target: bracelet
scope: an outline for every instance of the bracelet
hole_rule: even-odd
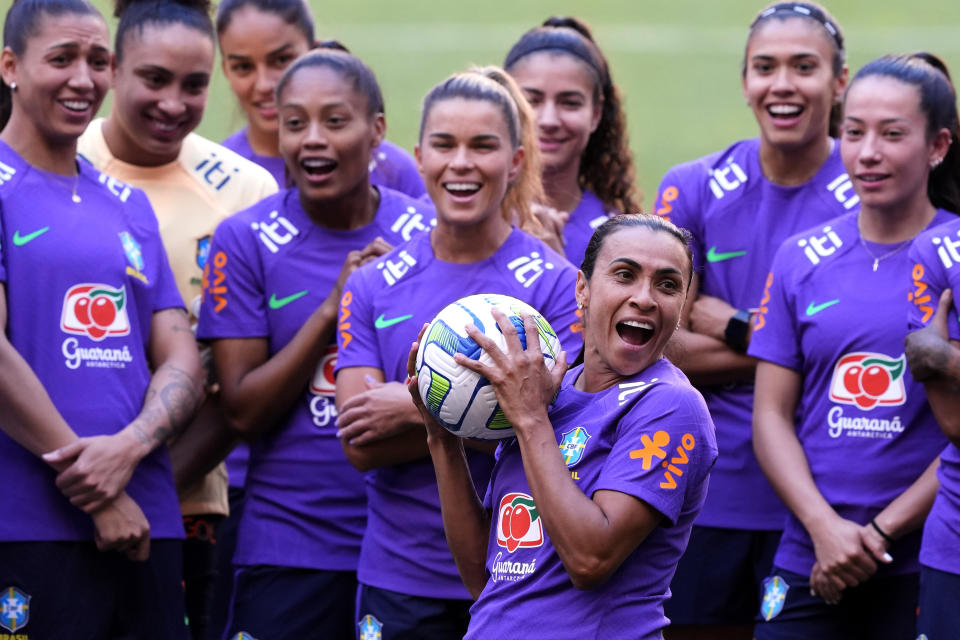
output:
[[[874,519],[870,520],[870,524],[873,528],[889,545],[893,545],[895,541],[891,536],[881,529]]]

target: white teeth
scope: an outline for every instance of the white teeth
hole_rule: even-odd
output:
[[[653,330],[652,324],[631,320],[622,321],[625,325],[637,328],[649,330]]]
[[[768,106],[768,110],[775,115],[794,115],[798,114],[802,111],[801,107],[797,105],[777,104]]]
[[[451,191],[474,192],[480,190],[480,185],[475,183],[447,183],[444,185],[447,190]]]
[[[307,168],[323,168],[332,165],[333,161],[327,159],[319,158],[310,158],[302,160],[302,165]]]
[[[154,124],[156,128],[163,132],[171,132],[176,129],[177,125],[173,124],[165,123],[154,120]]]
[[[68,109],[76,111],[83,111],[88,109],[91,105],[90,101],[72,100],[66,100],[62,102]]]

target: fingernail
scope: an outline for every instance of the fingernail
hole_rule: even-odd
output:
[[[343,432],[341,431],[343,430],[338,430],[336,433],[336,437],[338,438],[342,437]]]
[[[885,552],[883,556],[884,561],[889,563],[893,561],[893,557],[887,552]]]
[[[368,374],[366,374],[365,377],[366,382],[370,383],[372,382],[376,382],[376,380],[372,375]]]
[[[812,597],[816,597],[816,593],[815,593],[814,589],[811,588],[810,590],[810,594]]]

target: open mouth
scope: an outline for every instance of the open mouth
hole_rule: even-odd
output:
[[[792,104],[772,104],[767,106],[767,111],[774,119],[790,119],[795,118],[802,114],[804,110],[803,106]]]
[[[322,177],[328,175],[334,171],[339,164],[335,161],[324,158],[310,158],[301,160],[300,165],[308,176],[315,177]]]
[[[480,183],[470,182],[448,182],[442,184],[445,190],[452,195],[457,196],[470,196],[478,192],[482,186]]]
[[[648,343],[654,335],[654,328],[652,324],[644,322],[632,320],[628,320],[617,323],[616,328],[618,334],[626,343],[636,346],[642,346]]]
[[[92,106],[92,102],[88,100],[62,100],[60,103],[67,109],[73,112],[79,113],[83,113],[89,110]]]

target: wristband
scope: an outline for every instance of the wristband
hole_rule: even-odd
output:
[[[874,519],[870,520],[870,524],[873,528],[887,543],[887,544],[892,546],[894,544],[894,540],[891,536],[881,529]]]
[[[738,352],[745,353],[748,345],[747,340],[750,324],[750,315],[749,311],[739,309],[729,320],[724,333],[724,340],[727,345]]]

